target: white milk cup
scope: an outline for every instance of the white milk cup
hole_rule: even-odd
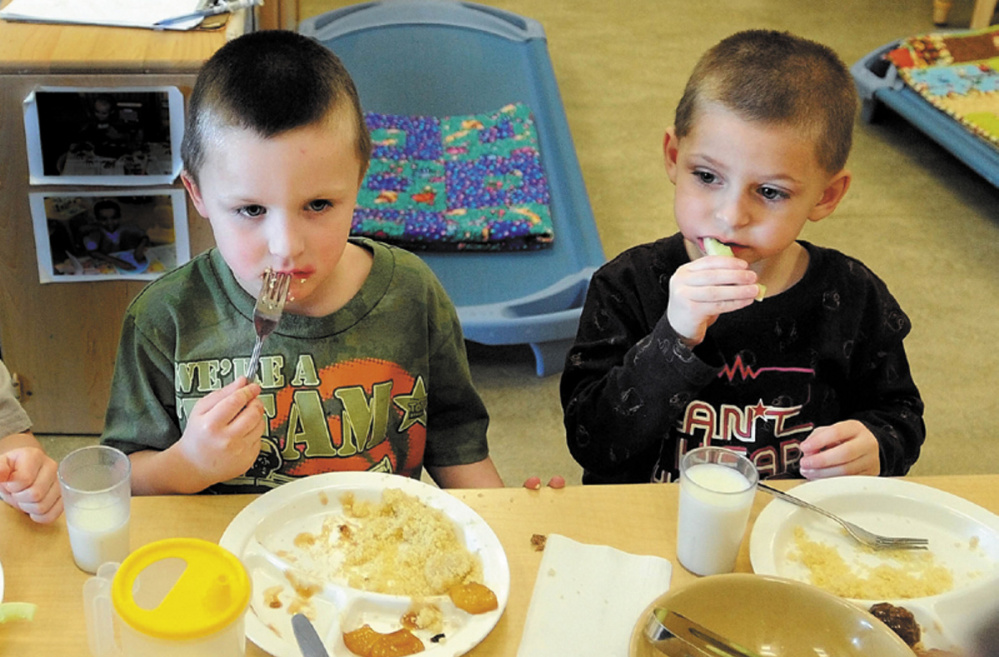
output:
[[[251,585],[246,569],[232,553],[211,542],[190,538],[173,538],[150,543],[134,551],[122,564],[106,563],[84,584],[83,595],[90,651],[93,657],[242,657],[246,654],[245,613],[250,601]]]
[[[81,448],[70,453],[59,463],[58,476],[64,502],[64,508],[74,561],[80,569],[94,574],[102,563],[123,561],[129,552],[130,489],[130,460],[124,453],[112,447],[98,445]]]
[[[752,462],[740,453],[723,447],[706,446],[691,450],[682,457],[680,467],[680,493],[677,535],[677,558],[687,570],[698,575],[712,575],[733,571],[746,528],[758,480],[758,473]]]

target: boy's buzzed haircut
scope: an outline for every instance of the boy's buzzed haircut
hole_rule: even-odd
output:
[[[682,138],[692,130],[698,112],[707,103],[716,102],[746,120],[800,127],[815,138],[818,162],[829,173],[839,172],[845,166],[852,142],[852,133],[857,104],[857,94],[848,69],[833,50],[824,45],[783,32],[764,30],[751,30],[737,33],[723,40],[704,54],[695,67],[676,110],[675,127],[677,136]]]
[[[181,149],[185,169],[196,179],[204,162],[206,145],[212,141],[212,133],[220,128],[231,127],[251,130],[266,138],[328,119],[334,111],[348,110],[354,114],[362,175],[370,158],[371,144],[355,84],[339,58],[330,50],[314,40],[290,31],[269,30],[247,34],[227,43],[206,62],[200,72],[189,102],[187,123]]]

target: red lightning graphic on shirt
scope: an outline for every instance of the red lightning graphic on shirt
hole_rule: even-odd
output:
[[[744,364],[741,355],[737,355],[732,366],[724,366],[717,376],[722,377],[727,377],[730,382],[738,375],[744,380],[751,379],[755,379],[761,374],[765,372],[797,373],[810,374],[814,374],[814,370],[810,368],[776,367],[763,367],[754,369]]]

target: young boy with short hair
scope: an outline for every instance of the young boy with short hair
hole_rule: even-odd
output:
[[[439,282],[416,255],[369,240],[348,238],[355,201],[372,149],[355,86],[338,58],[321,44],[291,32],[265,30],[230,41],[204,65],[191,96],[182,151],[185,167],[182,178],[197,210],[210,221],[217,246],[149,285],[131,304],[125,318],[102,442],[130,453],[134,493],[261,492],[306,475],[339,470],[372,470],[418,477],[424,466],[441,487],[503,486],[486,447],[487,412],[472,384],[456,312]],[[289,298],[277,330],[265,340],[259,373],[246,373],[254,340],[253,311],[264,271],[270,269],[292,275]]]
[[[911,377],[903,343],[911,324],[883,282],[857,259],[797,239],[805,224],[831,215],[848,189],[852,175],[846,168],[857,101],[849,71],[831,49],[787,33],[757,30],[734,34],[706,52],[694,69],[663,142],[667,175],[676,188],[674,210],[679,234],[626,251],[596,273],[590,285],[575,343],[568,355],[560,387],[569,449],[584,469],[584,483],[676,481],[681,455],[703,444],[723,445],[748,454],[763,477],[799,473],[808,479],[848,474],[903,475],[917,459],[925,434],[920,395]],[[722,253],[709,255],[720,242]]]

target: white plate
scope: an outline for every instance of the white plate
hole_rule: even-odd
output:
[[[458,499],[435,487],[403,476],[364,472],[338,472],[306,477],[274,489],[253,501],[232,520],[218,543],[239,557],[250,572],[253,588],[250,607],[246,617],[246,634],[257,646],[276,657],[301,657],[294,636],[287,604],[275,610],[264,601],[264,590],[279,585],[290,592],[290,586],[279,568],[264,555],[282,550],[297,551],[293,546],[294,537],[304,532],[318,534],[324,518],[340,513],[340,497],[349,491],[358,500],[379,500],[383,491],[389,488],[399,489],[442,511],[456,523],[468,549],[482,560],[484,582],[497,596],[499,608],[486,614],[471,615],[454,608],[445,595],[440,605],[445,615],[445,640],[437,644],[428,641],[429,633],[416,632],[424,640],[426,657],[461,655],[472,649],[492,630],[504,611],[508,599],[510,575],[506,555],[496,535],[480,516]],[[314,623],[328,650],[335,657],[354,657],[343,644],[341,627],[351,631],[365,622],[382,632],[399,629],[401,616],[412,606],[410,597],[369,593],[328,583],[323,592],[312,598],[317,616]]]
[[[927,537],[936,562],[949,568],[954,573],[954,589],[932,597],[887,601],[912,611],[923,630],[923,646],[928,649],[967,648],[967,638],[983,614],[995,601],[995,587],[999,582],[999,516],[955,495],[906,480],[876,477],[850,476],[807,482],[792,489],[791,493],[871,530],[888,535]],[[750,559],[755,572],[809,582],[808,572],[801,562],[787,559],[788,552],[794,548],[794,528],[801,525],[812,539],[836,547],[847,563],[867,562],[877,558],[863,551],[838,525],[816,513],[776,499],[764,508],[755,522],[750,539]],[[865,608],[881,600],[853,600]]]

